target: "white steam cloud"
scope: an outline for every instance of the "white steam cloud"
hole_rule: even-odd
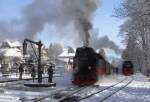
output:
[[[105,48],[109,48],[115,51],[116,54],[121,54],[122,53],[122,49],[119,48],[118,45],[117,45],[112,41],[107,37],[109,36],[98,37],[98,35],[99,34],[96,33],[92,34],[90,41],[90,47],[91,45],[94,49],[98,50],[97,49]]]
[[[42,32],[46,24],[52,25],[56,27],[57,30],[61,29],[66,26],[70,24],[70,23],[74,25],[74,30],[75,28],[78,32],[80,40],[85,44],[88,45],[89,41],[88,41],[90,36],[88,32],[92,27],[92,25],[90,21],[93,15],[96,10],[98,4],[98,0],[33,0],[33,2],[25,7],[22,11],[23,11],[21,20],[15,20],[11,22],[8,23],[4,22],[0,22],[0,34],[3,34],[3,37],[9,38],[10,37],[11,39],[10,35],[13,35],[13,38],[22,38],[26,37],[30,38],[35,36],[38,33]],[[65,35],[63,36],[68,36],[66,35]]]
[[[92,25],[91,20],[96,10],[99,5],[99,0],[33,0],[33,2],[25,7],[22,11],[22,18],[18,20],[17,19],[10,22],[5,22],[1,21],[0,24],[0,33],[1,39],[7,38],[10,39],[19,39],[30,38],[30,39],[35,37],[35,36],[43,31],[46,25],[54,26],[60,36],[64,36],[73,40],[74,40],[75,44],[79,43],[77,42],[83,43],[84,46],[89,46],[89,43],[91,43],[92,47],[97,48],[108,47],[114,49],[116,50],[114,51],[119,51],[117,46],[111,41],[106,36],[101,38],[92,34],[90,35],[88,31],[92,29]],[[49,33],[50,37],[52,34],[50,31]],[[89,42],[90,37],[91,35],[91,42]],[[69,33],[67,33],[71,31],[73,32]],[[67,30],[70,29],[72,30]]]

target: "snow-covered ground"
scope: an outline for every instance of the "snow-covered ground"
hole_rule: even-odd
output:
[[[136,74],[132,77],[134,77],[134,81],[125,88],[114,95],[104,102],[150,102],[150,82],[149,78],[146,77],[139,73]]]
[[[149,78],[148,78],[144,76],[140,73],[136,73],[138,74],[133,75],[133,81],[126,87],[116,93],[107,99],[103,101],[101,101],[102,99],[110,94],[112,93],[110,92],[115,92],[115,90],[118,90],[121,86],[122,88],[122,85],[111,88],[113,89],[106,90],[102,93],[97,94],[92,97],[91,97],[88,99],[81,101],[84,102],[150,102],[150,82]],[[103,86],[107,86],[107,83],[106,83],[104,84],[103,85]]]
[[[0,84],[0,102],[23,102],[21,101],[27,102],[25,101],[32,102],[34,98],[35,99],[41,97],[42,97],[56,93],[59,90],[65,89],[68,87],[72,87],[71,78],[71,74],[66,71],[67,72],[61,73],[57,73],[62,75],[59,77],[54,77],[53,82],[57,83],[56,87],[36,88],[35,87],[33,88],[24,86],[24,83],[29,83],[33,81],[23,81],[13,82],[5,84]],[[139,73],[138,73],[134,75],[133,74],[134,80],[129,85],[122,90],[112,96],[103,102],[150,102],[150,83],[149,78],[146,77]],[[125,77],[121,75],[111,75],[107,76],[99,78],[99,80],[96,84],[96,85],[100,85],[100,87],[107,87],[115,84],[120,81],[124,79]],[[87,99],[82,101],[85,102],[100,102],[100,98],[102,98],[101,94],[97,94]],[[52,98],[47,98],[41,102],[54,102],[57,100],[52,100]],[[43,79],[43,83],[47,83],[47,79]],[[122,83],[120,86],[116,87],[116,88],[121,87]],[[107,90],[107,93],[109,93],[109,90]],[[94,91],[94,89],[90,91]],[[115,87],[114,89],[112,90],[115,90]],[[89,91],[88,93],[90,93]]]
[[[21,102],[23,100],[27,101],[28,99],[32,102],[32,98],[40,97],[51,94],[58,90],[63,89],[67,87],[68,87],[72,86],[71,81],[70,82],[71,78],[70,73],[63,73],[57,72],[54,76],[53,80],[57,85],[56,87],[48,88],[50,87],[40,88],[33,88],[24,86],[25,83],[31,83],[32,81],[33,80],[27,81],[22,81],[12,82],[0,83],[0,102]],[[14,79],[18,79],[18,76],[14,75],[13,75],[6,77],[2,77],[2,76],[0,77],[1,81]],[[46,77],[44,80],[43,78],[43,83],[48,83],[48,79]],[[32,76],[28,75],[24,75],[23,78],[29,78]],[[34,81],[37,82],[37,80]],[[62,70],[61,72],[63,72]]]

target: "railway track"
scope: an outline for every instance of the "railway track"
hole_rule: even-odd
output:
[[[105,88],[101,88],[100,86],[95,86],[91,85],[91,86],[82,87],[74,88],[74,89],[70,91],[64,90],[64,92],[63,94],[63,90],[58,90],[58,92],[50,95],[44,96],[46,97],[37,98],[33,99],[34,101],[32,102],[45,102],[44,100],[48,99],[47,100],[47,101],[52,99],[56,99],[55,100],[54,102],[76,102],[81,101],[90,97],[92,97],[92,96],[101,92],[117,85],[120,83],[121,83],[126,80],[128,79],[126,78],[125,78],[119,82],[115,84]],[[92,94],[91,92],[92,90]],[[83,94],[84,92],[84,96]]]
[[[131,79],[126,82],[123,86],[119,88],[107,95],[99,101],[102,102],[106,100],[117,93],[118,92],[122,90],[130,84],[131,84],[134,79],[133,80],[133,76]]]
[[[117,83],[107,87],[95,86],[91,85],[93,86],[79,87],[72,87],[60,90],[58,90],[50,94],[50,95],[38,97],[27,100],[24,100],[23,98],[22,102],[30,102],[28,101],[37,102],[50,102],[48,101],[55,102],[77,102],[87,100],[91,98],[93,98],[91,97],[97,94],[102,95],[102,93],[103,95],[104,96],[99,98],[100,102],[102,102],[106,100],[124,88],[130,84],[133,80],[133,78],[125,77],[127,78],[125,78]],[[104,95],[105,94],[103,94],[106,90],[107,91],[114,89],[113,88],[115,89],[109,93]]]
[[[63,89],[64,90],[59,90],[55,93],[50,95],[47,95],[47,96],[36,99],[35,98],[33,102],[41,102],[41,101],[46,99],[49,98],[54,98],[56,102],[58,102],[67,98],[68,97],[69,97],[78,92],[85,89],[85,88],[92,87],[90,86],[79,87],[75,86],[75,87]]]
[[[53,93],[52,91],[50,95],[42,96],[40,96],[29,99],[24,97],[25,98],[18,99],[23,102],[27,102],[29,101],[32,102],[30,101],[35,102],[40,102],[45,99],[47,98],[54,97],[58,99],[64,97],[62,96],[66,96],[62,94],[65,94],[67,92],[71,92],[69,93],[74,92],[81,89],[81,88],[76,86],[72,86],[64,89],[55,90]]]
[[[85,99],[85,102],[88,102],[86,100],[90,101],[90,98],[92,98],[92,96],[97,95],[99,95],[99,100],[98,98],[99,102],[102,102],[106,100],[121,90],[130,84],[133,80],[133,78],[129,79],[130,78],[125,78],[125,79],[111,86],[101,89],[98,89],[100,90],[94,93],[92,93],[84,97],[78,98],[76,102],[80,101],[83,102],[84,102]],[[62,102],[66,102],[64,101],[66,100],[62,101]],[[108,91],[107,92],[107,93],[104,92]],[[70,101],[65,101],[68,102]]]
[[[78,93],[78,92],[72,95],[72,97],[70,94],[70,96],[58,101],[59,102],[77,102],[85,100],[97,94],[101,94],[103,92],[107,90],[111,90],[109,89],[116,87],[120,85],[122,85],[120,88],[114,91],[110,94],[106,95],[106,97],[102,98],[100,102],[102,102],[110,97],[121,90],[127,86],[132,82],[133,78],[130,80],[126,77],[125,79],[115,84],[108,87],[103,88],[99,87],[93,88],[94,89],[89,89],[89,91],[83,90]]]

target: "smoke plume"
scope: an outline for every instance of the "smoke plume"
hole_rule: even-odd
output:
[[[30,38],[36,36],[36,34],[41,33],[44,29],[47,24],[50,25],[55,26],[56,29],[61,32],[60,30],[64,28],[66,26],[70,24],[73,24],[74,26],[74,30],[77,30],[80,39],[84,44],[84,45],[88,46],[89,42],[89,36],[90,38],[89,31],[92,27],[92,25],[90,21],[93,15],[96,10],[98,2],[98,0],[33,0],[31,4],[27,5],[22,11],[22,18],[19,20],[14,20],[10,22],[6,23],[7,22],[0,22],[0,33],[5,35],[3,36],[7,38],[9,38],[12,34],[14,38],[21,38],[25,37]],[[66,36],[68,35],[63,35]],[[13,27],[13,31],[12,29]]]
[[[9,22],[0,21],[0,33],[1,39],[5,39],[6,38],[11,39],[15,39],[34,38],[35,36],[43,31],[46,25],[53,26],[54,26],[57,31],[58,31],[59,35],[53,35],[62,38],[70,39],[74,40],[75,44],[83,43],[84,46],[88,46],[89,44],[96,49],[103,48],[105,48],[104,47],[113,49],[117,52],[119,52],[120,51],[118,47],[114,42],[110,41],[108,37],[106,36],[105,36],[101,38],[98,37],[98,34],[89,34],[89,30],[93,29],[92,28],[92,25],[91,20],[97,8],[99,1],[100,0],[33,0],[31,4],[28,5],[23,8],[22,13],[22,18],[18,20],[18,19],[13,20]],[[49,31],[50,38],[52,36],[51,31]],[[89,39],[91,39],[90,43]]]
[[[122,50],[112,41],[107,37],[109,36],[98,37],[98,35],[99,34],[95,33],[93,34],[92,35],[92,36],[90,40],[90,47],[91,45],[94,49],[98,50],[97,49],[105,48],[109,48],[115,51],[116,54],[121,54]]]

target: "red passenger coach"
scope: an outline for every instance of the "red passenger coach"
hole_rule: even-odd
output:
[[[97,74],[100,75],[105,75],[106,73],[106,64],[107,64],[105,60],[103,59],[99,59],[97,67]]]

